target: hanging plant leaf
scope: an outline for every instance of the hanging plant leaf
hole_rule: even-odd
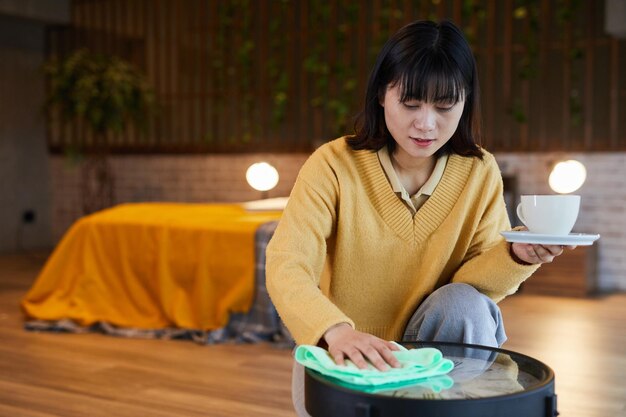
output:
[[[63,60],[57,60],[46,63],[43,69],[50,82],[50,88],[46,103],[47,107],[58,111],[64,122],[83,120],[99,140],[103,140],[107,132],[120,133],[130,122],[145,129],[147,117],[154,110],[155,98],[152,90],[143,76],[130,64],[116,57],[92,53],[85,49],[80,49]]]

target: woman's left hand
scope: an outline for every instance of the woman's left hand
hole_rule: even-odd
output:
[[[577,246],[548,245],[536,244],[513,243],[511,249],[515,256],[520,260],[529,264],[539,264],[552,262],[554,258],[562,254],[564,248],[573,249]]]

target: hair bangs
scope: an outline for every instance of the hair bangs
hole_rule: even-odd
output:
[[[468,87],[459,69],[446,60],[445,57],[437,54],[423,56],[416,62],[409,63],[400,73],[399,79],[401,94],[400,102],[406,102],[411,100],[415,100],[433,103],[456,103],[464,99],[468,93]]]

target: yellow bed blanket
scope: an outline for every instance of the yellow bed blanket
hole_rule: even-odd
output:
[[[280,218],[280,212],[246,212],[241,206],[234,204],[176,204],[147,203],[121,205],[81,218],[70,228],[48,260],[33,286],[22,301],[22,309],[28,318],[50,320],[71,319],[84,326],[103,321],[119,326],[147,329],[170,327],[211,330],[223,327],[228,322],[229,312],[246,312],[251,306],[254,290],[254,234],[259,225]]]

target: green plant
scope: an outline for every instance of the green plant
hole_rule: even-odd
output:
[[[580,80],[581,75],[577,69],[577,62],[583,59],[583,50],[578,46],[582,37],[582,32],[579,26],[575,24],[575,19],[581,12],[581,0],[558,0],[556,12],[557,21],[560,31],[563,35],[564,53],[565,58],[568,62],[570,74],[568,98],[568,108],[570,115],[570,124],[574,127],[582,126],[583,108],[580,94],[576,85]],[[569,35],[570,39],[565,39]]]
[[[290,102],[289,92],[290,82],[289,74],[286,69],[288,58],[284,52],[288,46],[288,42],[283,30],[284,20],[284,16],[289,7],[293,7],[288,0],[283,0],[279,5],[279,13],[273,13],[268,25],[269,33],[269,47],[270,51],[266,66],[272,86],[271,94],[272,98],[271,128],[276,129],[285,121],[288,106]]]
[[[578,46],[582,33],[580,28],[573,23],[581,11],[581,0],[556,0],[554,16],[562,38],[564,59],[568,61],[570,76],[568,96],[568,108],[570,115],[570,122],[573,127],[581,126],[583,109],[580,95],[575,85],[579,81],[580,75],[577,70],[577,62],[583,58],[582,49]],[[533,79],[538,75],[539,33],[547,28],[540,27],[540,2],[536,0],[516,0],[512,18],[521,21],[526,21],[527,29],[522,43],[523,54],[519,61],[518,77],[523,82]],[[512,105],[510,113],[517,123],[524,124],[528,122],[528,117],[525,113],[524,107],[521,100],[517,99]],[[570,36],[571,26],[575,27],[574,32],[574,39],[565,39]],[[467,4],[475,0],[466,0]]]
[[[312,76],[313,81],[311,87],[312,97],[309,104],[315,111],[327,118],[327,131],[319,133],[333,137],[348,133],[350,111],[355,109],[354,94],[357,83],[353,63],[345,52],[348,44],[348,37],[357,23],[358,13],[358,5],[349,4],[340,2],[334,5],[326,2],[313,2],[310,8],[310,24],[315,25],[314,36],[315,41],[311,46],[310,51],[303,63],[303,69]],[[331,42],[333,42],[335,51],[343,51],[334,57],[330,57]],[[328,30],[329,26],[335,28],[333,32]],[[333,19],[333,13],[340,16]]]
[[[120,133],[131,122],[140,127],[145,127],[149,115],[154,107],[154,93],[140,72],[130,64],[117,57],[91,53],[85,49],[79,49],[64,59],[50,61],[43,66],[49,81],[49,91],[46,102],[47,107],[53,111],[57,111],[63,122],[84,121],[94,134],[98,146],[106,147],[105,136],[108,132]]]
[[[44,65],[44,72],[48,77],[49,87],[46,105],[53,115],[58,115],[63,123],[83,123],[91,131],[93,139],[90,144],[84,137],[75,148],[65,150],[68,155],[87,154],[80,176],[83,208],[83,213],[88,214],[114,204],[114,178],[106,156],[109,146],[107,133],[121,133],[131,121],[140,128],[145,128],[147,120],[154,107],[154,94],[141,73],[128,63],[116,57],[91,53],[85,49],[79,49],[64,59],[50,61]]]
[[[540,11],[540,6],[538,0],[518,0],[516,4],[518,5],[513,12],[514,19],[526,21],[527,29],[524,34],[522,45],[524,49],[524,54],[519,62],[518,77],[522,80],[529,80],[536,77],[538,71],[537,64],[538,66],[539,43],[538,34],[540,31],[539,17]]]
[[[468,22],[463,26],[463,31],[469,43],[473,47],[475,47],[478,41],[478,27],[483,26],[487,16],[485,5],[480,4],[479,0],[463,0],[461,7],[462,22]]]

